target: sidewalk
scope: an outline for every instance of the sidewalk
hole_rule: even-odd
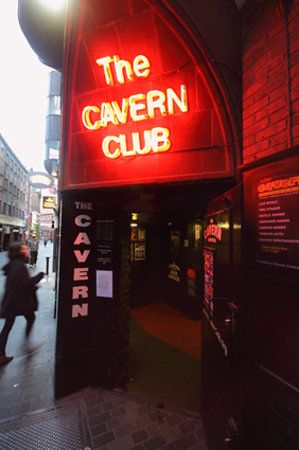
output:
[[[49,276],[45,277],[39,284],[38,294],[39,302],[39,308],[33,330],[30,345],[44,342],[42,347],[34,353],[26,355],[24,338],[26,321],[22,316],[17,318],[9,337],[6,351],[7,355],[13,355],[14,359],[8,364],[0,367],[0,420],[10,417],[36,410],[53,407],[53,381],[55,334],[55,321],[53,317],[54,303],[54,275],[51,271]],[[37,267],[29,270],[31,274],[46,270],[46,256],[51,256],[52,246],[40,249],[38,256]],[[0,269],[0,282],[1,298],[4,286],[5,277]],[[7,260],[6,253],[0,253],[0,265],[1,269]],[[0,319],[1,329],[5,320]]]
[[[51,271],[52,266],[50,261],[50,273],[40,284],[39,294],[40,305],[33,331],[32,345],[43,342],[41,347],[30,355],[26,354],[23,345],[25,318],[18,317],[10,336],[7,348],[7,355],[14,355],[14,359],[7,365],[0,368],[0,450],[12,449],[17,450],[89,449],[120,450],[151,450],[158,449],[179,450],[184,449],[207,450],[201,416],[183,411],[160,409],[153,404],[141,400],[132,394],[119,389],[109,391],[98,388],[87,388],[73,395],[54,401],[54,382],[55,320],[53,316],[54,308],[54,275]],[[33,274],[41,270],[46,271],[46,256],[52,255],[52,245],[48,243],[47,247],[40,245],[36,269],[29,269]],[[0,266],[5,265],[6,257],[2,252],[0,256]],[[1,270],[0,279],[0,288],[2,292],[4,279]],[[3,320],[0,320],[0,326],[3,327]]]

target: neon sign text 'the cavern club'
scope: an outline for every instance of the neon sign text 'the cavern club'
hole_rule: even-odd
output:
[[[88,105],[83,108],[82,119],[84,126],[89,130],[97,130],[101,128],[108,128],[110,123],[115,126],[124,125],[130,121],[134,122],[145,121],[156,117],[188,112],[187,86],[181,83],[178,93],[170,87],[164,91],[155,89],[144,93],[138,93],[122,99],[121,102],[117,101],[104,102],[99,105]],[[169,128],[164,127],[155,127],[141,131],[134,131],[130,134],[108,135],[102,139],[102,150],[104,155],[109,158],[114,159],[121,156],[125,157],[148,154],[150,152],[164,152],[170,149],[171,145]],[[103,72],[105,81],[108,86],[129,82],[137,78],[147,78],[150,73],[150,61],[145,55],[137,55],[132,62],[120,59],[118,55],[97,58],[96,63]]]

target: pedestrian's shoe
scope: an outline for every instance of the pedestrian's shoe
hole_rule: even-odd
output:
[[[3,365],[9,363],[13,358],[13,356],[11,356],[1,355],[0,358],[0,365]]]

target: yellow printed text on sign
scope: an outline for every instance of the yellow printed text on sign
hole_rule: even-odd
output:
[[[43,209],[55,209],[56,207],[56,201],[55,197],[51,196],[45,196],[47,197],[43,197],[42,205]]]

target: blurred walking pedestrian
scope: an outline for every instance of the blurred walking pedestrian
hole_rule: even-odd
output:
[[[30,256],[30,267],[35,267],[36,265],[38,253],[38,248],[39,244],[37,240],[34,238],[29,242]]]
[[[8,255],[9,261],[2,269],[7,277],[5,286],[5,290],[0,309],[0,317],[6,319],[0,335],[0,365],[6,364],[13,359],[13,356],[6,356],[5,350],[9,334],[17,316],[24,316],[27,322],[25,334],[28,339],[35,319],[35,312],[38,308],[38,302],[36,294],[37,289],[36,285],[44,276],[43,271],[31,278],[26,265],[29,261],[29,250],[27,246],[19,242],[13,242],[8,248]]]

